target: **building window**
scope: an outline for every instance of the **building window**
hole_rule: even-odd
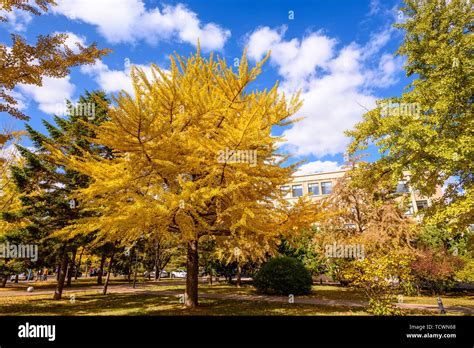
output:
[[[332,182],[321,182],[321,187],[322,193],[323,195],[327,195],[331,193],[332,193]]]
[[[303,193],[302,185],[293,185],[292,188],[292,196],[295,197],[300,197],[304,194]]]
[[[420,210],[426,209],[428,206],[428,201],[426,200],[419,200],[421,201],[416,201],[417,209]]]
[[[319,186],[319,184],[317,183],[309,183],[308,186],[308,191],[309,195],[320,195]]]
[[[396,189],[396,193],[408,193],[409,191],[408,185],[404,182],[399,182]]]
[[[290,187],[286,185],[285,186],[281,186],[280,189],[285,199],[286,198],[290,197]]]

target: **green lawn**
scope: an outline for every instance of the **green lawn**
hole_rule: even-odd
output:
[[[25,296],[18,296],[2,299],[0,305],[1,309],[0,313],[4,315],[71,315],[75,316],[94,315],[219,315],[345,315],[367,315],[367,313],[359,308],[323,306],[279,303],[201,299],[199,308],[193,310],[187,309],[180,303],[178,298],[135,293],[136,294],[113,294],[103,295],[91,292],[76,294],[74,303],[70,302],[67,294],[62,301],[53,301],[50,296],[43,295]]]
[[[357,307],[339,307],[323,305],[245,301],[239,301],[224,299],[200,299],[200,307],[193,310],[187,309],[180,303],[178,298],[173,296],[159,296],[147,293],[110,293],[104,296],[96,290],[75,292],[75,302],[69,301],[71,293],[64,293],[61,301],[51,301],[51,294],[40,294],[20,296],[0,296],[0,315],[177,315],[352,315],[368,315],[364,309]],[[326,300],[366,301],[363,294],[357,290],[337,286],[315,285],[312,290],[312,294],[304,297]],[[255,289],[251,285],[245,284],[240,288],[223,282],[212,284],[203,283],[199,285],[201,293],[256,295]],[[185,285],[183,280],[165,280],[158,282],[147,282],[145,287],[143,282],[138,285],[140,289],[149,291],[160,290],[179,290],[184,292]],[[459,306],[474,307],[474,298],[471,294],[456,293],[443,296],[443,303],[448,306]],[[404,296],[404,303],[431,304],[436,305],[436,297],[425,295],[421,296]],[[96,278],[84,278],[72,283],[74,288],[85,288],[96,284]],[[55,285],[54,281],[33,284],[37,290],[53,289]],[[28,284],[9,284],[5,290],[25,291]],[[404,311],[409,315],[437,315],[432,311]],[[129,284],[124,279],[114,279],[110,284]],[[457,313],[448,312],[451,316]]]
[[[314,298],[322,300],[331,300],[358,301],[366,302],[368,301],[362,291],[355,289],[341,286],[323,285],[313,285],[311,294],[306,296],[302,296],[299,298]],[[250,285],[244,285],[239,288],[222,282],[211,285],[201,284],[199,288],[208,292],[225,294],[231,292],[237,294],[243,294],[250,295],[257,294],[254,287]],[[467,292],[453,292],[442,295],[443,304],[447,306],[462,306],[474,308],[474,294]],[[403,303],[420,304],[428,304],[437,305],[437,297],[427,293],[423,293],[419,296],[403,296]]]

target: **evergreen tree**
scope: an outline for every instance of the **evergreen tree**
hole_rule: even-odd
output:
[[[90,183],[90,178],[76,171],[71,170],[54,161],[48,149],[48,144],[53,144],[67,156],[78,155],[83,151],[95,153],[105,157],[111,156],[110,151],[102,146],[95,145],[91,141],[95,136],[89,125],[98,125],[107,119],[108,100],[102,92],[88,93],[79,99],[79,103],[75,106],[69,103],[69,115],[64,118],[54,116],[56,126],[44,120],[43,123],[49,134],[45,136],[26,124],[26,130],[28,136],[34,144],[34,149],[16,145],[24,163],[20,165],[11,166],[11,174],[17,190],[22,207],[16,211],[6,212],[2,215],[6,221],[19,223],[21,227],[13,229],[8,233],[8,237],[24,244],[39,244],[39,264],[52,265],[59,263],[58,270],[59,274],[57,287],[53,299],[60,299],[62,294],[68,265],[72,273],[74,259],[70,256],[76,254],[78,246],[86,242],[83,236],[79,234],[67,239],[57,239],[55,233],[85,215],[77,206],[81,203],[73,195],[74,190],[85,187]],[[84,105],[94,112],[84,112]],[[79,112],[78,106],[82,107]]]

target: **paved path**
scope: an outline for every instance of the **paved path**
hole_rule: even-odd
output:
[[[185,285],[184,281],[175,281],[171,282],[163,281],[159,283],[138,283],[135,289],[131,285],[125,284],[111,284],[108,288],[108,293],[139,293],[160,296],[173,296],[177,297],[183,294],[183,290],[152,290],[148,288],[153,286],[180,285]],[[205,292],[201,290],[199,294],[199,298],[244,301],[252,301],[282,303],[288,303],[288,297],[280,296],[255,295],[239,294],[226,294],[209,292]],[[362,308],[367,306],[367,302],[361,301],[335,300],[327,300],[312,298],[302,298],[294,297],[294,303],[299,304],[356,307]],[[0,291],[0,297],[10,296],[41,295],[54,294],[54,289],[40,289],[33,292],[28,292],[19,290],[9,291]],[[397,306],[404,309],[421,310],[439,311],[438,305],[398,303]],[[95,290],[100,293],[104,287],[101,286],[91,286],[87,287],[65,288],[63,294],[83,292]],[[462,306],[445,306],[446,312],[460,312],[466,314],[474,315],[474,308]]]

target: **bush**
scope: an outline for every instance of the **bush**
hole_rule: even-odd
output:
[[[291,295],[302,295],[309,294],[311,290],[312,278],[310,273],[298,259],[287,257],[280,257],[272,259],[262,266],[254,278],[254,285],[258,292],[268,294]]]
[[[342,279],[349,281],[350,286],[362,289],[369,300],[368,312],[379,316],[401,315],[402,311],[395,304],[397,294],[409,294],[412,290],[412,278],[410,266],[411,256],[396,252],[385,253],[381,251],[372,253],[363,259],[358,259],[348,263],[341,273]]]
[[[456,273],[463,269],[464,263],[462,258],[453,255],[443,248],[439,248],[435,249],[426,249],[421,251],[414,262],[412,262],[411,266],[415,275],[417,284],[421,287],[429,288],[434,294],[440,294],[454,286]]]

